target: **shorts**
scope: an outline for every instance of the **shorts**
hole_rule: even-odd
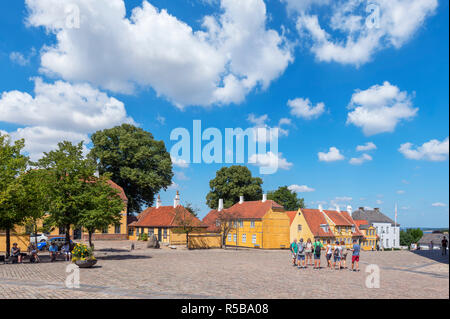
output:
[[[328,254],[326,254],[326,259],[328,262],[331,258],[332,254],[330,253]]]
[[[299,260],[305,260],[305,255],[298,255],[297,258]]]
[[[334,256],[334,262],[337,262],[341,260],[341,257],[339,256]]]
[[[306,256],[310,258],[312,257],[312,252],[306,252]]]
[[[314,254],[314,259],[316,260],[320,260],[321,256],[320,254]]]
[[[353,255],[352,258],[352,263],[357,262],[359,262],[359,255]]]

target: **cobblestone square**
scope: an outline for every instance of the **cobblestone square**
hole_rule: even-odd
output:
[[[230,249],[194,250],[190,251],[180,247],[176,249],[164,248],[156,250],[145,248],[142,242],[136,243],[136,249],[131,251],[129,241],[111,242],[96,242],[97,267],[89,269],[80,269],[80,289],[70,289],[65,287],[67,262],[61,261],[49,263],[43,253],[43,263],[0,264],[0,298],[136,298],[332,298],[345,299],[352,298],[363,299],[386,298],[449,298],[449,272],[448,257],[442,257],[440,251],[423,251],[419,253],[404,251],[362,252],[359,272],[323,268],[319,270],[307,269],[297,269],[291,265],[289,252],[285,250],[266,251],[262,250],[240,250]],[[380,269],[380,288],[366,288],[366,266],[376,264]],[[322,267],[326,266],[325,257],[322,255]]]

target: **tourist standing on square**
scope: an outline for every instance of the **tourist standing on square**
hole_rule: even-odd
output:
[[[297,258],[298,245],[297,244],[297,239],[295,238],[293,242],[292,242],[290,246],[290,250],[292,254],[292,258],[293,266],[297,265],[296,264]]]
[[[446,255],[447,253],[448,240],[447,239],[444,235],[441,243],[442,255]]]
[[[327,240],[326,253],[327,267],[330,268],[331,268],[332,264],[331,265],[332,251],[332,246],[330,241],[329,239]]]
[[[304,238],[301,238],[298,244],[298,251],[297,258],[298,268],[306,268],[305,257],[305,245],[303,239]]]
[[[336,241],[335,244],[333,251],[334,262],[333,263],[333,268],[340,270],[341,264],[341,256],[342,248],[340,245],[339,241]],[[336,264],[339,267],[337,268],[336,268]]]
[[[341,261],[341,267],[343,268],[347,268],[346,263],[347,256],[348,252],[348,249],[347,249],[344,241],[341,241],[342,252]],[[373,251],[373,246],[372,249]]]
[[[354,241],[353,239],[353,248],[351,249],[352,251],[352,271],[359,271],[359,264],[360,250],[360,246],[355,239]]]
[[[307,241],[305,248],[306,260],[306,264],[307,266],[310,265],[312,266],[312,257],[313,245],[310,238],[308,238]]]
[[[321,259],[320,261],[321,255],[321,249],[323,248],[323,244],[316,238],[314,245],[314,269],[320,269],[320,267]]]

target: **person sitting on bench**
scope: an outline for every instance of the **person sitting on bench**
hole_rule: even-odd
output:
[[[29,248],[28,246],[28,251],[30,255],[30,262],[32,263],[37,262],[35,263],[40,262],[40,260],[37,253],[37,250],[34,244],[30,244]]]
[[[55,242],[52,242],[49,248],[50,255],[51,259],[51,262],[55,261],[58,254],[58,247]]]
[[[13,243],[13,246],[11,250],[12,263],[22,263],[22,255],[17,243]]]

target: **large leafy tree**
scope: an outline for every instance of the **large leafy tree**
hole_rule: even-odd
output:
[[[49,208],[50,200],[48,193],[49,193],[49,175],[47,171],[41,170],[29,169],[26,173],[21,175],[18,179],[18,186],[15,197],[18,202],[22,211],[25,215],[25,224],[31,226],[35,235],[38,231],[37,225],[39,220],[42,220]],[[35,243],[37,246],[37,236],[35,236]]]
[[[254,200],[261,200],[262,196],[262,188],[261,186],[263,182],[261,178],[253,177],[249,169],[244,166],[232,166],[228,167],[224,167],[216,172],[216,177],[210,181],[210,192],[206,195],[207,205],[213,209],[217,209],[219,199],[223,199],[225,208],[231,207],[234,204],[239,201],[239,196],[244,196],[245,200],[251,201]]]
[[[29,158],[21,154],[21,152],[24,147],[24,140],[19,140],[12,143],[8,135],[2,135],[0,134],[0,229],[5,230],[6,236],[6,253],[9,258],[10,251],[10,233],[16,224],[22,223],[25,217],[25,212],[20,207],[20,203],[17,199],[16,195],[20,190],[20,186],[16,178],[25,172]]]
[[[81,141],[77,146],[65,140],[64,142],[58,143],[58,149],[45,153],[43,157],[37,162],[37,166],[47,172],[47,186],[50,203],[48,211],[50,215],[46,218],[46,222],[54,226],[63,227],[65,231],[66,240],[70,241],[70,230],[72,225],[78,225],[81,217],[81,213],[85,208],[86,202],[86,198],[89,194],[89,182],[95,174],[96,166],[95,162],[83,156],[83,144]]]
[[[164,141],[155,141],[152,134],[130,124],[123,124],[123,125],[95,132],[91,137],[93,145],[90,153],[90,157],[97,161],[100,174],[110,173],[112,180],[123,188],[128,200],[128,213],[136,212],[140,212],[142,205],[150,206],[152,205],[156,194],[162,189],[167,189],[171,184],[173,175],[171,158],[165,147]]]
[[[304,208],[304,198],[298,198],[296,192],[289,190],[287,186],[281,186],[277,190],[268,192],[267,197],[268,199],[273,200],[284,207],[285,210],[292,211],[297,210],[300,208]]]
[[[88,231],[89,239],[89,244],[91,248],[93,247],[92,242],[92,234],[97,230],[103,230],[111,225],[119,223],[121,218],[121,213],[124,209],[125,204],[119,196],[118,191],[111,187],[108,183],[108,176],[103,176],[99,178],[94,178],[88,183],[86,191],[83,196],[84,198],[84,206],[78,221],[78,226],[81,226]]]

